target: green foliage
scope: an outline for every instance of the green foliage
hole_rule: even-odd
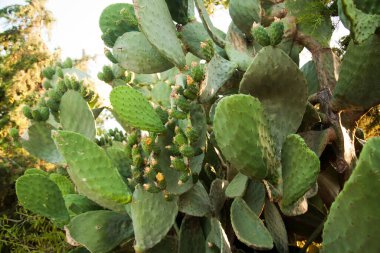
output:
[[[46,85],[47,92],[39,107],[26,107],[25,113],[33,123],[25,142],[29,141],[31,153],[56,158],[57,151],[70,178],[30,169],[24,177],[32,188],[38,188],[40,181],[48,182],[62,201],[60,211],[42,212],[40,197],[21,190],[18,197],[25,206],[51,218],[63,213],[71,220],[65,220],[68,241],[75,246],[83,246],[92,252],[194,252],[248,252],[255,251],[292,252],[297,240],[305,240],[304,253],[312,242],[322,243],[325,251],[348,252],[350,247],[357,251],[368,245],[368,252],[377,253],[380,244],[374,239],[379,205],[375,198],[378,162],[377,139],[364,142],[364,135],[356,127],[356,121],[365,111],[379,103],[373,72],[378,49],[378,35],[368,28],[351,44],[344,55],[340,73],[337,58],[328,46],[331,35],[330,18],[334,7],[325,1],[231,1],[230,10],[232,21],[227,35],[215,29],[201,0],[194,2],[203,23],[193,20],[193,1],[135,0],[133,5],[123,4],[111,5],[101,14],[100,23],[106,45],[113,48],[112,54],[108,49],[104,51],[113,66],[104,66],[98,77],[113,87],[110,96],[113,116],[124,128],[99,132],[95,139],[94,117],[90,110],[94,99],[77,70],[61,68],[71,66],[70,62],[49,68],[44,75],[52,79]],[[304,46],[312,53],[314,60],[299,70],[299,55]],[[377,10],[371,0],[356,6],[371,15]],[[49,107],[49,119],[45,122],[35,122],[42,119],[40,108],[44,108]],[[38,136],[47,144],[38,148]],[[45,131],[32,131],[43,124]],[[67,74],[77,74],[76,80]],[[351,30],[354,34],[358,28],[354,26]],[[356,156],[360,157],[355,169]],[[323,242],[319,235],[323,229]],[[91,134],[86,130],[91,124]],[[359,229],[361,233],[353,235]]]
[[[65,241],[65,235],[63,231],[46,218],[31,213],[21,207],[18,207],[12,216],[3,215],[0,219],[0,251],[3,252],[48,252],[66,252],[71,248]]]

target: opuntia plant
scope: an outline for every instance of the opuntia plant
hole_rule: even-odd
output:
[[[109,110],[124,129],[112,129],[102,135],[96,134],[95,119],[102,109],[89,106],[94,95],[82,82],[83,75],[74,70],[70,61],[44,70],[46,94],[38,108],[24,107],[24,115],[31,120],[28,137],[20,140],[25,149],[37,157],[64,166],[68,175],[30,170],[17,180],[16,189],[20,204],[31,211],[47,217],[66,230],[67,242],[81,250],[97,253],[114,252],[162,252],[175,253],[222,252],[304,252],[312,246],[325,253],[367,252],[380,253],[380,243],[377,238],[380,231],[380,137],[364,140],[355,123],[371,107],[380,104],[380,87],[376,72],[380,62],[380,6],[378,1],[357,1],[349,0],[327,1],[314,0],[310,1],[290,0],[283,1],[231,0],[228,6],[232,21],[226,34],[213,26],[202,0],[134,0],[133,5],[125,3],[112,4],[103,11],[99,22],[110,65],[104,67],[98,77],[112,86]],[[351,32],[349,45],[341,60],[328,45],[333,31],[331,17],[336,15]],[[313,59],[300,69],[299,54],[305,48],[310,51]],[[195,20],[195,8],[202,22]]]

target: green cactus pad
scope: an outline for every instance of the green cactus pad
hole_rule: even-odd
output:
[[[205,249],[206,245],[206,241],[204,236],[199,218],[189,216],[185,216],[183,220],[180,228],[179,241],[179,248],[178,253],[206,253]]]
[[[225,59],[216,53],[209,63],[207,69],[205,81],[202,85],[200,92],[200,101],[203,103],[210,101],[214,97],[218,91],[233,75],[238,65]]]
[[[139,129],[154,132],[161,132],[165,130],[165,129],[161,120],[148,101],[140,92],[130,87],[126,86],[120,86],[113,89],[110,95],[110,100],[114,111],[118,116],[121,120],[126,122],[130,125]]]
[[[178,240],[176,237],[168,236],[163,239],[156,245],[152,248],[146,251],[146,253],[163,253],[178,252]]]
[[[132,193],[119,174],[117,169],[107,155],[105,151],[94,142],[79,134],[73,132],[63,131],[57,131],[54,135],[55,142],[59,150],[69,165],[68,172],[78,191],[100,205],[115,211],[125,212],[124,205],[130,202]]]
[[[170,108],[170,95],[172,91],[172,89],[170,85],[165,82],[158,82],[153,86],[151,94],[153,102],[158,105],[161,105],[167,108]]]
[[[46,176],[35,174],[30,174],[28,175],[24,175],[17,179],[16,184],[16,193],[20,204],[29,210],[35,213],[46,217],[50,219],[54,222],[58,224],[66,224],[69,220],[69,215],[66,209],[64,200],[60,190],[56,184]]]
[[[100,16],[99,22],[99,26],[102,32],[104,33],[110,30],[118,37],[127,32],[134,31],[138,31],[138,25],[130,22],[126,22],[124,15],[121,14],[121,10],[127,11],[131,17],[135,17],[133,5],[126,3],[115,3],[117,4],[112,4],[106,7],[102,12]],[[119,22],[123,20],[125,22]]]
[[[168,7],[165,0],[158,0],[154,1],[146,0],[133,0],[135,10],[138,20],[140,29],[145,35],[149,42],[161,52],[165,57],[179,68],[182,69],[185,65],[185,56],[176,34],[176,29],[171,17]],[[161,22],[156,22],[158,17]]]
[[[281,160],[283,172],[283,197],[281,201],[281,207],[287,208],[295,204],[298,200],[304,196],[309,189],[311,189],[316,182],[319,172],[320,162],[318,157],[314,152],[309,149],[303,139],[299,135],[291,134],[287,138],[282,149]]]
[[[102,207],[101,207],[97,204],[86,197],[82,195],[76,194],[68,194],[64,196],[65,205],[71,217],[78,215],[82,213],[87,213],[85,212],[103,209]]]
[[[343,189],[332,205],[326,222],[324,226],[322,252],[325,253],[332,252],[336,253],[351,252],[359,252],[365,249],[365,252],[372,253],[380,252],[380,244],[378,238],[380,231],[380,226],[376,226],[380,223],[380,206],[378,200],[378,194],[380,191],[380,166],[380,137],[369,138],[360,155],[357,165],[349,179],[345,184]]]
[[[310,131],[299,133],[300,135],[311,150],[315,152],[318,157],[320,157],[325,149],[326,147],[330,142],[329,130],[324,130],[320,131]]]
[[[206,253],[216,252],[223,253],[232,253],[229,241],[220,221],[216,218],[212,217],[213,218],[203,219],[202,225],[203,231],[206,237]]]
[[[273,240],[270,233],[264,225],[260,219],[248,206],[243,199],[239,198],[235,198],[231,206],[231,221],[233,229],[238,239],[246,245],[255,249],[262,250],[268,250],[273,248]]]
[[[266,192],[264,184],[259,181],[255,180],[249,180],[248,185],[246,188],[245,193],[243,197],[243,199],[253,212],[257,214],[257,216],[260,216],[264,208],[266,196]]]
[[[58,151],[54,142],[51,136],[51,131],[56,129],[51,125],[44,122],[37,122],[28,127],[27,138],[21,138],[22,145],[28,152],[34,156],[47,162],[54,163],[59,163],[63,162],[63,158]]]
[[[211,39],[204,27],[203,24],[195,21],[189,23],[182,27],[180,34],[181,34],[181,39],[184,44],[187,48],[189,52],[202,59],[206,59],[206,55],[203,52],[201,47],[201,43]],[[224,56],[225,54],[224,50],[213,43],[214,47],[216,51],[219,55]],[[220,37],[224,38],[225,34],[221,31],[220,30],[216,30]]]
[[[138,185],[135,190],[133,196],[133,200],[131,204],[131,211],[136,242],[135,246],[135,250],[139,252],[144,251],[153,247],[163,239],[173,225],[178,212],[177,197],[169,201],[165,199],[162,192],[156,193],[150,193],[144,190],[141,185]]]
[[[308,94],[309,96],[317,92],[318,91],[320,86],[314,61],[310,60],[312,61],[309,61],[302,66],[300,70],[303,72],[304,76],[306,79],[308,87]]]
[[[74,186],[70,180],[66,177],[60,174],[56,173],[52,173],[49,175],[49,179],[56,183],[60,190],[63,196],[67,195],[68,194],[73,194],[75,193]]]
[[[243,196],[247,187],[249,178],[246,176],[240,173],[238,173],[228,185],[225,192],[226,196],[230,198],[241,197]]]
[[[45,176],[49,176],[49,173],[41,169],[33,168],[29,168],[25,170],[24,175],[38,174],[41,175]]]
[[[270,173],[274,166],[274,152],[267,122],[264,116],[264,111],[258,99],[248,95],[239,94],[229,96],[222,99],[217,105],[213,123],[216,140],[219,147],[225,157],[234,167],[247,176],[262,179],[267,177]]]
[[[330,19],[330,13],[328,7],[322,2],[318,0],[311,0],[307,1],[297,0],[287,1],[286,0],[285,5],[290,15],[296,18],[297,26],[297,30],[301,32],[306,35],[310,36],[317,41],[324,47],[328,47],[332,34],[333,30],[332,28],[333,26]]]
[[[188,191],[180,196],[179,199],[178,205],[179,207],[179,211],[192,216],[202,217],[207,215],[211,213],[211,204],[210,199],[207,192],[202,184],[198,181],[193,187],[193,188]]]
[[[307,98],[307,87],[306,80],[296,64],[280,49],[269,46],[260,50],[244,76],[240,84],[240,92],[254,96],[258,98],[262,104],[269,123],[269,128],[275,143],[276,151],[278,154],[287,135],[296,132],[301,123],[306,108]]]
[[[134,73],[148,74],[165,71],[173,67],[173,64],[168,61],[159,51],[150,44],[142,32],[128,32],[119,37],[116,41],[113,48],[113,54],[116,59],[122,67],[129,71],[136,72]]]
[[[277,208],[275,204],[267,200],[265,205],[264,214],[265,222],[266,226],[271,234],[276,248],[279,253],[287,253],[289,252],[288,243],[288,237],[285,225],[280,213]]]
[[[363,1],[345,0],[339,0],[338,3],[339,16],[343,21],[344,25],[350,30],[353,38],[357,43],[361,43],[368,39],[372,35],[373,35],[380,26],[380,15],[379,11],[375,11],[376,14],[366,13],[356,7],[357,4],[362,10],[369,11],[369,5]],[[363,6],[368,6],[367,8],[363,8]],[[377,6],[377,10],[379,9]],[[373,10],[369,12],[373,12]]]
[[[380,88],[379,81],[376,75],[373,74],[373,66],[380,66],[380,35],[373,35],[361,44],[357,45],[350,43],[347,50],[346,54],[344,55],[343,62],[340,69],[339,79],[333,93],[333,106],[338,110],[354,109],[355,110],[366,110],[380,103]]]
[[[90,211],[79,215],[73,218],[67,226],[71,237],[77,242],[84,246],[93,253],[107,253],[124,241],[126,241],[133,238],[133,229],[132,222],[128,215],[118,213],[106,210],[100,210],[96,211]]]
[[[209,196],[213,213],[215,214],[219,214],[219,213],[222,209],[226,200],[226,196],[225,192],[228,185],[228,181],[217,178],[215,179],[214,179],[212,183],[211,183]]]
[[[113,146],[106,149],[107,154],[118,169],[119,172],[121,176],[125,179],[131,176],[131,164],[132,162],[125,150],[119,147],[118,147]]]
[[[365,13],[372,14],[380,14],[380,2],[375,0],[365,0],[361,1],[355,1],[355,4],[356,8],[357,8]]]
[[[256,53],[261,46],[256,43],[249,43],[246,39],[244,34],[238,29],[234,23],[231,23],[228,30],[226,38],[226,45],[225,49],[229,59],[237,64],[239,69],[243,71],[246,71],[253,60]]]
[[[249,34],[253,23],[256,22],[256,23],[260,23],[261,8],[259,0],[249,0],[251,1],[243,0],[231,0],[229,4],[229,13],[235,25],[242,31],[246,34]]]
[[[60,121],[64,130],[76,132],[83,135],[92,140],[95,138],[96,132],[95,122],[94,117],[90,108],[86,101],[82,97],[79,93],[73,90],[68,90],[63,96],[61,100],[60,107]]]
[[[193,19],[195,19],[194,12],[194,1],[192,0],[165,0],[170,12],[172,19],[176,22],[184,25]]]

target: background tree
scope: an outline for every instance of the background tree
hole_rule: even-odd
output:
[[[36,160],[12,142],[9,134],[9,130],[14,127],[18,128],[21,133],[26,129],[28,123],[22,113],[22,105],[26,104],[31,105],[35,104],[39,96],[42,86],[42,77],[40,74],[41,70],[57,59],[59,52],[50,53],[42,36],[48,34],[49,28],[53,20],[51,13],[45,9],[45,1],[35,0],[28,0],[25,5],[10,5],[0,10],[0,15],[1,21],[0,32],[0,211],[4,209],[14,198],[13,190],[8,185],[14,183],[8,178],[19,173],[23,168],[35,166],[40,167],[45,166]]]

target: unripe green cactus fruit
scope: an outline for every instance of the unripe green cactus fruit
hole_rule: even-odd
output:
[[[49,67],[45,68],[42,72],[42,75],[46,78],[50,80],[52,80],[55,73],[55,69],[51,67]]]
[[[24,106],[22,110],[23,110],[23,113],[25,117],[29,119],[33,119],[32,111],[30,107],[28,106]]]
[[[272,23],[267,30],[269,38],[270,38],[270,45],[274,46],[278,45],[281,41],[284,33],[284,26],[283,22],[279,21],[276,21]]]
[[[264,47],[270,45],[271,43],[271,41],[267,31],[263,26],[259,25],[254,25],[251,32],[253,37],[257,43]]]

